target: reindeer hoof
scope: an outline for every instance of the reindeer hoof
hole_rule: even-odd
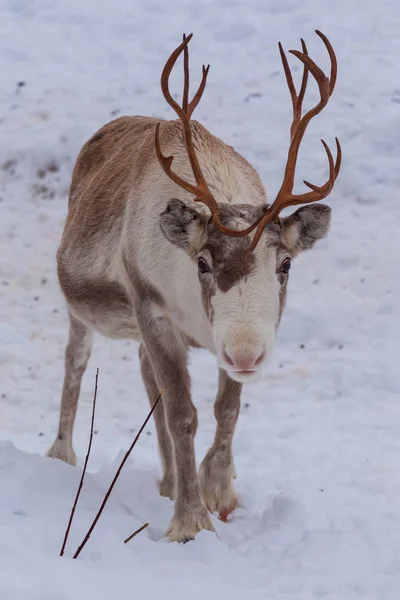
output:
[[[218,513],[220,520],[227,521],[229,514],[235,510],[239,505],[238,499],[232,484],[232,480],[233,468],[227,469],[216,468],[215,464],[212,460],[212,457],[207,456],[200,467],[199,473],[199,477],[202,494],[202,497],[208,509],[212,513]]]
[[[229,516],[232,512],[238,508],[239,504],[239,503],[236,497],[235,497],[234,501],[232,504],[219,509],[219,519],[224,522],[227,522]]]
[[[56,439],[56,440],[48,451],[46,455],[49,457],[58,459],[63,461],[74,466],[77,464],[77,459],[76,455],[71,446],[67,445],[64,440],[60,440]]]
[[[196,534],[203,530],[215,531],[212,525],[209,515],[205,506],[200,506],[199,508],[190,512],[186,512],[183,515],[175,514],[166,535],[171,542],[187,543],[195,538]]]
[[[212,513],[218,513],[219,519],[225,522],[227,521],[230,514],[239,507],[238,497],[232,487],[226,490],[220,489],[217,488],[213,493],[203,494],[203,497],[208,509]]]

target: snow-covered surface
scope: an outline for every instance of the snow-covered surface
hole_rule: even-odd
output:
[[[0,540],[0,597],[5,600],[40,600],[162,598],[278,600],[398,600],[400,596],[400,549],[399,264],[400,170],[400,6],[397,0],[201,0],[145,0],[110,2],[95,0],[2,0],[0,24],[1,89],[0,102],[0,436]],[[162,538],[172,512],[172,502],[157,495],[159,465],[153,424],[148,427],[126,468],[101,522],[78,561],[69,558],[93,517],[120,457],[149,409],[139,374],[136,344],[97,338],[92,359],[83,383],[74,444],[82,465],[87,443],[95,369],[100,367],[100,386],[94,445],[88,475],[65,559],[57,556],[81,470],[44,457],[56,431],[66,335],[66,310],[56,281],[55,254],[66,212],[71,167],[81,145],[98,127],[120,114],[170,115],[158,87],[161,68],[183,33],[195,32],[191,50],[193,71],[203,62],[212,63],[207,91],[196,115],[209,129],[242,152],[258,169],[272,197],[279,186],[287,147],[290,106],[276,44],[280,39],[286,48],[298,47],[300,35],[306,38],[311,55],[326,67],[329,61],[314,28],[327,33],[338,53],[340,79],[328,108],[310,127],[299,164],[299,176],[319,183],[326,175],[325,155],[318,139],[340,137],[344,153],[343,169],[329,202],[333,208],[332,234],[312,252],[299,258],[292,269],[288,302],[273,358],[261,383],[246,386],[235,442],[236,482],[242,505],[227,525],[213,519],[220,538],[205,531],[187,546],[169,544]],[[214,430],[212,406],[216,390],[215,359],[200,350],[192,355],[193,392],[201,423],[196,442],[199,460],[210,446]],[[147,520],[151,526],[125,547],[122,540]]]

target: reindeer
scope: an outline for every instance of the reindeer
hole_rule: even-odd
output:
[[[273,203],[268,205],[265,190],[256,171],[240,154],[190,118],[205,89],[208,69],[203,66],[201,85],[189,103],[189,78],[188,45],[192,35],[186,36],[167,61],[161,76],[162,93],[179,118],[171,121],[140,116],[119,118],[103,126],[82,148],[73,171],[67,219],[57,257],[59,281],[68,306],[70,324],[58,434],[47,455],[76,465],[72,436],[82,376],[88,364],[94,330],[112,338],[138,340],[142,379],[152,404],[162,388],[166,391],[154,414],[163,471],[159,493],[175,500],[174,514],[166,536],[172,541],[186,542],[203,529],[214,531],[208,511],[217,513],[223,521],[239,505],[233,484],[232,440],[239,412],[242,383],[255,379],[268,360],[285,303],[290,261],[328,233],[331,208],[321,204],[311,204],[329,195],[340,170],[341,148],[336,137],[337,155],[335,162],[326,143],[322,141],[329,162],[329,179],[320,187],[304,181],[310,191],[297,195],[292,193],[299,146],[309,122],[325,107],[335,87],[337,65],[334,50],[325,35],[317,31],[329,54],[332,68],[329,79],[311,59],[302,39],[302,51],[289,51],[303,63],[302,84],[297,94],[283,46],[278,45],[293,105],[290,146],[282,185]],[[189,348],[206,348],[217,357],[219,365],[219,387],[214,410],[217,423],[215,439],[197,473],[194,444],[198,416],[191,397],[187,360]],[[184,60],[184,88],[182,106],[175,102],[169,90],[169,75],[182,52]],[[309,73],[317,81],[320,98],[318,104],[302,116],[302,105]],[[285,218],[278,216],[285,207],[307,204]]]

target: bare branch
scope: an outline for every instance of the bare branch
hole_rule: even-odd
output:
[[[124,541],[125,545],[126,544],[138,534],[149,526],[149,523],[145,523],[144,525],[139,528],[134,532],[126,539]]]
[[[125,464],[138,440],[142,432],[147,424],[163,394],[164,390],[162,390],[156,400],[130,447],[127,451],[106,493],[102,503],[98,511],[94,520],[82,542],[77,549],[73,557],[75,560],[79,555],[89,539],[102,513],[114,487],[121,472],[123,467]]]
[[[90,454],[92,444],[95,414],[96,402],[97,397],[98,381],[99,369],[97,369],[95,379],[95,387],[93,401],[92,414],[90,434],[88,448],[80,481],[69,519],[60,553],[60,556],[63,556],[74,516],[76,508],[83,485],[84,478],[86,473],[87,466]]]

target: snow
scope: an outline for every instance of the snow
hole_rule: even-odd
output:
[[[119,1],[3,0],[1,8],[0,56],[2,61],[0,183],[0,597],[9,600],[129,599],[139,597],[294,600],[399,600],[400,579],[399,295],[398,258],[400,115],[400,85],[398,78],[400,6],[397,0],[303,0],[175,0],[174,4],[153,0]],[[189,545],[168,544],[163,537],[173,510],[172,502],[158,495],[159,464],[153,423],[148,426],[126,467],[95,532],[77,562],[70,558],[91,522],[121,458],[149,409],[140,377],[136,344],[97,337],[93,355],[83,382],[74,445],[81,465],[86,451],[96,366],[100,371],[96,432],[89,469],[64,559],[57,556],[81,470],[44,457],[56,431],[66,337],[66,311],[56,278],[55,255],[66,213],[68,189],[73,162],[83,142],[104,123],[121,114],[171,115],[158,88],[161,67],[184,33],[195,32],[191,47],[192,68],[199,78],[201,62],[211,63],[208,87],[195,117],[239,151],[257,167],[272,198],[279,187],[286,153],[291,112],[276,43],[298,48],[300,35],[306,39],[311,55],[326,68],[329,62],[322,44],[312,31],[317,28],[329,36],[338,54],[339,76],[336,91],[325,111],[313,122],[302,149],[298,180],[323,181],[327,171],[320,136],[332,144],[335,134],[342,140],[344,167],[328,202],[334,210],[330,236],[293,264],[287,306],[272,359],[262,381],[245,387],[234,449],[241,505],[227,525],[212,518],[219,537],[204,531]],[[212,410],[217,381],[215,359],[203,350],[192,354],[193,394],[201,422],[195,445],[199,461],[210,446],[215,426]],[[123,540],[147,520],[151,525],[125,546]],[[310,103],[317,97],[315,87],[307,98]]]

